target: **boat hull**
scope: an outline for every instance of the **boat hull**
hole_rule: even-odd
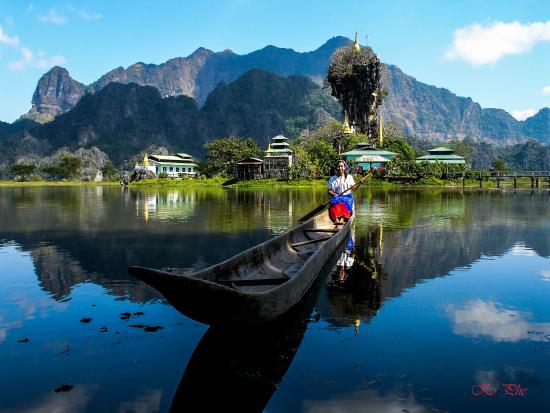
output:
[[[287,312],[302,299],[331,255],[348,237],[353,218],[341,227],[334,226],[326,217],[315,217],[283,234],[239,254],[221,263],[191,275],[186,275],[140,267],[130,267],[128,272],[159,290],[173,307],[190,318],[209,325],[230,324],[251,325],[272,322]],[[249,283],[285,279],[280,277],[289,277],[278,285],[239,287],[232,282],[245,284]],[[329,225],[331,231],[337,231],[329,238],[314,232]],[[300,248],[294,246],[304,244],[309,248],[308,255],[300,252]]]

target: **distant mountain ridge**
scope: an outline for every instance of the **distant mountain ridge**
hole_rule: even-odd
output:
[[[184,151],[196,156],[204,156],[203,144],[217,138],[231,135],[256,138],[261,148],[266,148],[268,139],[280,133],[295,137],[303,129],[316,128],[340,114],[339,105],[329,94],[308,78],[300,76],[283,77],[261,70],[253,69],[229,84],[220,83],[210,94],[204,105],[200,109],[194,99],[183,95],[172,97],[162,98],[158,89],[150,86],[112,82],[96,93],[83,96],[72,110],[58,116],[53,121],[43,124],[32,123],[19,133],[5,139],[0,150],[0,161],[8,164],[32,155],[42,157],[60,148],[75,149],[96,147],[107,154],[112,161],[119,164],[147,148],[162,146],[174,151]]]
[[[41,77],[33,96],[31,114],[47,114],[55,116],[66,112],[75,106],[79,99],[87,93],[95,93],[110,83],[115,82],[127,84],[134,83],[144,86],[152,86],[158,89],[162,97],[185,95],[194,98],[201,105],[205,102],[208,95],[220,82],[229,83],[251,69],[262,69],[283,76],[302,75],[320,83],[325,78],[330,57],[335,49],[352,43],[349,39],[342,37],[334,37],[316,50],[311,52],[299,53],[292,50],[268,46],[260,50],[244,55],[238,55],[229,50],[216,53],[201,47],[187,57],[171,59],[161,65],[137,63],[126,68],[119,67],[102,76],[95,82],[87,86],[71,78],[67,70],[56,66]]]
[[[120,67],[109,72],[87,86],[71,78],[67,70],[59,67],[54,67],[40,79],[33,97],[31,110],[27,116],[31,119],[49,120],[72,109],[84,94],[96,93],[112,82],[156,87],[162,97],[185,96],[193,97],[199,106],[205,104],[207,98],[220,82],[231,83],[249,70],[258,68],[283,76],[300,75],[308,77],[319,85],[323,83],[332,53],[338,48],[350,44],[351,40],[344,37],[334,37],[313,52],[299,53],[293,50],[269,46],[245,55],[238,55],[229,50],[216,53],[201,47],[187,57],[171,59],[161,65],[137,63],[125,69]],[[382,113],[385,120],[395,120],[403,127],[407,134],[435,141],[470,138],[486,141],[499,145],[517,143],[531,138],[550,144],[550,126],[548,110],[543,109],[536,115],[524,121],[518,121],[502,109],[484,109],[470,98],[457,96],[448,90],[425,84],[404,73],[396,66],[384,65],[383,82],[388,94],[382,106]]]
[[[382,76],[388,95],[384,100],[382,107],[382,114],[385,120],[392,119],[402,126],[409,135],[414,135],[443,141],[448,139],[459,140],[469,137],[498,144],[513,144],[529,139],[535,139],[550,144],[550,109],[546,108],[541,109],[537,114],[524,121],[519,121],[507,112],[501,109],[483,108],[470,98],[457,96],[448,90],[425,84],[404,73],[397,67],[393,65],[384,65]]]

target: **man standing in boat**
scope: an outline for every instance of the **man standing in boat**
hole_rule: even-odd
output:
[[[354,198],[350,191],[343,193],[356,184],[352,175],[346,173],[347,165],[344,160],[339,160],[336,165],[336,175],[330,178],[328,184],[328,192],[330,200],[329,215],[332,221],[336,224],[343,224],[350,218],[353,211]]]

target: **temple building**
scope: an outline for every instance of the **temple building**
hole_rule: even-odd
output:
[[[381,167],[383,168],[387,162],[391,161],[397,154],[393,152],[376,148],[367,142],[359,142],[352,151],[342,153],[342,155],[348,163],[353,162],[358,170],[369,170],[371,167],[377,169]]]
[[[269,178],[288,179],[289,175],[289,170],[293,160],[293,153],[288,142],[288,139],[282,135],[279,135],[272,138],[265,153],[263,167],[264,177]]]
[[[263,164],[264,162],[260,159],[252,157],[248,157],[239,161],[236,163],[237,171],[237,175],[238,179],[243,180],[255,180],[263,178]]]
[[[425,162],[432,163],[439,162],[447,164],[465,164],[465,158],[455,154],[453,150],[448,148],[442,147],[438,147],[427,151],[430,154],[416,158],[417,163]]]
[[[153,154],[148,157],[148,164],[158,176],[163,172],[172,178],[185,177],[195,177],[197,173],[196,170],[197,165],[195,161],[190,155],[183,153],[178,153],[175,155],[159,155]]]
[[[146,152],[142,161],[141,164],[136,162],[134,169],[136,171],[149,171],[155,173],[156,173],[155,169],[156,168],[149,163],[149,159],[147,153]]]

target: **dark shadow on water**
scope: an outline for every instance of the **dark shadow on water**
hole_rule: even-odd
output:
[[[321,271],[315,282],[299,304],[276,322],[260,328],[238,329],[231,327],[210,327],[206,332],[197,346],[186,368],[171,405],[170,412],[179,412],[188,410],[193,406],[201,406],[201,411],[215,411],[262,412],[268,403],[291,364],[302,340],[320,291],[341,253],[341,248],[331,258]]]

